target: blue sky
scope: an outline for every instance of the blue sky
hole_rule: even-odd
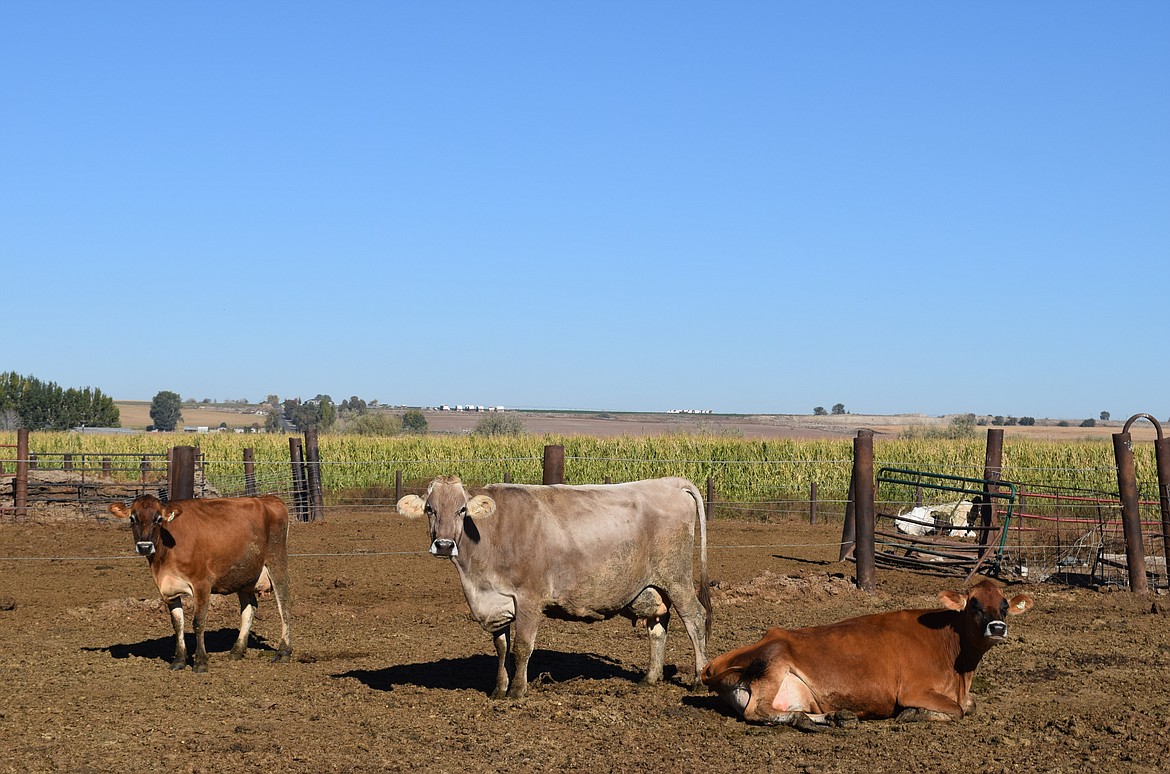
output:
[[[804,413],[841,402],[853,413],[978,413],[1044,417],[1170,415],[1170,287],[1170,2],[876,3],[247,3],[0,3],[0,249],[5,327],[0,368],[133,400],[171,389],[186,398],[360,397],[410,405],[473,403],[525,407]]]

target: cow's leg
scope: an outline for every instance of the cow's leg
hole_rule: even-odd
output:
[[[279,542],[270,546],[268,560],[265,567],[269,575],[278,613],[281,621],[281,637],[272,661],[276,662],[290,657],[292,653],[291,638],[291,601],[286,548],[282,537]]]
[[[497,699],[504,698],[509,686],[509,680],[506,662],[509,646],[509,626],[494,633],[493,640],[498,660],[497,667],[496,684],[490,698]]]
[[[238,660],[243,658],[247,649],[248,641],[257,606],[257,598],[255,593],[249,590],[240,590],[238,594],[241,618],[239,632],[236,642],[232,646],[229,656],[231,660]]]
[[[662,681],[665,658],[665,651],[669,614],[668,603],[655,587],[647,587],[640,592],[624,611],[636,622],[640,620],[644,621],[648,632],[650,653],[648,670],[642,681],[645,684],[655,684]]]
[[[669,612],[659,615],[646,618],[646,625],[649,636],[650,658],[648,670],[642,682],[648,685],[656,684],[662,681],[664,667],[668,625],[670,616]]]
[[[951,697],[937,691],[929,690],[917,694],[898,697],[898,704],[905,708],[896,717],[897,722],[941,721],[960,720],[964,714],[964,709]]]
[[[515,621],[515,638],[512,644],[512,651],[515,664],[513,677],[506,694],[508,698],[521,698],[526,695],[527,685],[528,664],[535,646],[535,641],[541,618],[540,610],[529,610],[521,611],[518,606]]]
[[[176,597],[166,600],[175,636],[175,649],[170,666],[171,670],[182,670],[186,667],[187,654],[184,631],[185,627],[183,610],[181,597]]]
[[[693,646],[695,658],[695,669],[692,690],[700,690],[702,686],[700,675],[707,662],[705,653],[706,643],[706,614],[690,582],[688,573],[688,582],[684,586],[668,589],[668,594],[674,607],[683,621]]]
[[[193,670],[198,673],[206,672],[208,668],[208,656],[206,651],[204,638],[205,622],[210,593],[209,586],[196,586],[193,591],[193,628],[195,633],[196,649],[194,657]]]

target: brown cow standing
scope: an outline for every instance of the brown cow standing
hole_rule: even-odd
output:
[[[208,659],[203,638],[209,594],[238,594],[241,613],[240,633],[229,654],[233,660],[244,657],[260,591],[273,591],[281,621],[281,636],[273,662],[291,655],[289,578],[286,545],[289,517],[285,504],[277,496],[182,500],[164,504],[151,494],[135,499],[128,510],[122,503],[110,504],[108,511],[131,522],[138,553],[148,558],[153,578],[170,611],[176,642],[171,669],[178,670],[185,668],[187,655],[184,637],[184,617],[181,596],[187,595],[193,598],[193,627],[196,639],[193,671],[206,672]]]
[[[457,477],[434,479],[424,499],[410,494],[396,504],[400,513],[411,518],[428,516],[433,556],[449,558],[457,568],[472,616],[493,638],[498,658],[495,698],[524,696],[527,686],[527,669],[542,616],[591,621],[622,615],[645,622],[650,636],[650,666],[644,682],[661,682],[670,606],[682,617],[696,653],[695,686],[703,664],[711,611],[707,580],[705,506],[695,485],[683,478],[668,478],[612,485],[574,486],[536,486],[495,484],[469,494]],[[693,574],[694,533],[696,517],[700,527],[701,583],[696,597]],[[516,661],[510,684],[505,662],[510,649]],[[515,643],[510,642],[510,626],[515,625]]]
[[[749,722],[792,725],[805,730],[817,730],[816,724],[850,724],[856,719],[958,720],[975,707],[970,691],[973,675],[984,653],[1007,637],[1006,616],[1025,613],[1034,603],[1025,593],[1008,600],[994,583],[985,579],[967,592],[947,591],[939,595],[945,609],[904,610],[863,616],[823,626],[787,630],[771,627],[760,641],[720,656],[704,667],[701,679]]]

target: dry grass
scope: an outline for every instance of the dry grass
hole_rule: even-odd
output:
[[[205,406],[201,404],[183,404],[179,427],[188,426],[206,426],[213,429],[225,422],[230,429],[251,427],[254,422],[263,426],[265,417],[254,413],[249,413],[257,410],[255,406],[246,406],[238,410],[217,406]],[[120,413],[121,426],[125,428],[144,429],[153,423],[150,417],[150,401],[115,401]]]

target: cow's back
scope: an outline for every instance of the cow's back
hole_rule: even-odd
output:
[[[480,540],[476,547],[475,572],[484,572],[504,587],[543,585],[542,596],[569,615],[590,618],[614,613],[647,586],[662,586],[665,578],[690,580],[692,575],[697,491],[687,479],[671,478],[611,485],[577,486],[534,486],[497,484],[478,490],[496,501],[496,511],[491,518],[475,521]]]
[[[229,593],[256,581],[272,553],[278,553],[280,562],[285,562],[285,540],[288,528],[288,511],[281,499],[272,495],[254,498],[215,498],[178,501],[167,504],[180,509],[180,514],[164,526],[173,539],[165,555],[160,557],[168,571],[176,571],[187,577],[199,575],[206,571],[215,593]]]

